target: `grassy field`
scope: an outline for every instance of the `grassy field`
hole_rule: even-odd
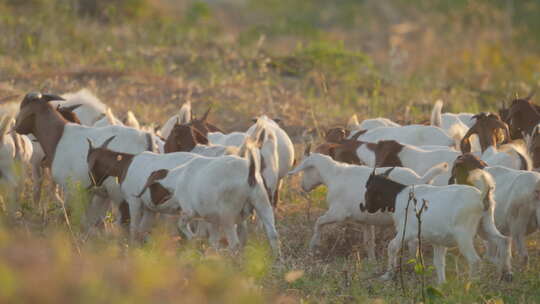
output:
[[[19,101],[24,93],[37,90],[62,93],[87,87],[97,94],[120,118],[130,108],[143,123],[163,123],[188,98],[193,101],[196,114],[213,105],[212,121],[227,131],[244,130],[254,116],[264,113],[282,118],[300,156],[300,135],[305,128],[315,127],[319,130],[344,123],[353,112],[361,118],[383,116],[407,123],[426,119],[436,98],[445,100],[445,111],[494,111],[512,97],[525,95],[540,84],[540,2],[529,0],[432,0],[359,1],[287,0],[215,0],[211,1],[137,0],[92,1],[88,0],[0,0],[0,102]],[[416,303],[422,301],[421,273],[412,271],[404,273],[405,289],[397,282],[381,282],[375,278],[384,270],[386,242],[393,233],[378,229],[378,263],[368,263],[362,246],[360,228],[352,224],[331,227],[324,232],[324,245],[319,255],[308,255],[307,246],[316,217],[325,210],[325,191],[322,187],[308,195],[301,193],[296,179],[287,180],[276,215],[283,248],[284,262],[273,262],[261,232],[251,233],[250,242],[239,257],[211,252],[204,242],[185,243],[167,224],[159,225],[144,246],[129,245],[108,218],[100,232],[89,235],[80,227],[87,199],[82,195],[72,214],[72,234],[66,226],[46,190],[42,199],[51,205],[45,221],[31,201],[29,180],[23,200],[25,210],[23,218],[0,217],[0,303],[248,303],[265,302],[288,303]],[[447,260],[448,283],[433,288],[434,276],[430,268],[425,270],[428,301],[446,303],[540,303],[540,264],[538,235],[529,236],[531,262],[528,271],[516,267],[512,283],[498,282],[493,266],[484,262],[480,279],[470,281],[462,273],[467,265],[452,249]],[[426,264],[431,266],[431,252],[426,248]]]

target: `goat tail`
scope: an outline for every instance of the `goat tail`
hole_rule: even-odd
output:
[[[254,187],[257,183],[257,174],[259,171],[260,164],[258,162],[257,153],[256,149],[250,141],[246,142],[246,149],[248,161],[249,162],[248,177],[247,182],[250,187]]]
[[[440,99],[436,101],[431,114],[430,124],[433,126],[440,127],[442,126],[442,118],[441,113],[443,105],[442,99],[441,101]]]
[[[467,180],[468,182],[481,191],[482,195],[482,202],[484,207],[484,211],[493,210],[495,206],[495,202],[493,196],[495,188],[495,183],[492,176],[484,170],[480,169],[476,169],[472,171]]]
[[[436,165],[429,169],[421,178],[421,183],[425,184],[429,184],[438,176],[448,171],[449,167],[448,163],[447,162],[443,162],[441,163]]]
[[[357,115],[355,114],[351,116],[347,123],[347,129],[351,131],[354,130],[356,130],[360,128],[360,126]]]
[[[137,129],[140,129],[140,124],[134,113],[132,111],[128,111],[125,118],[124,125],[130,127]]]

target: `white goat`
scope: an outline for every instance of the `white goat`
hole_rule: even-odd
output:
[[[254,125],[253,125],[245,132],[249,135],[254,134],[258,128],[258,124],[262,124],[269,135],[272,131],[275,136],[277,147],[277,160],[278,176],[275,193],[273,197],[273,204],[276,205],[279,199],[279,189],[281,188],[282,178],[285,177],[292,166],[294,162],[294,147],[290,138],[284,130],[273,120],[264,115],[258,117]],[[269,147],[270,152],[273,148]],[[267,157],[267,155],[263,155],[263,157]]]
[[[491,176],[480,170],[476,170],[468,177],[468,182],[476,186],[460,185],[439,186],[424,185],[408,186],[389,179],[385,176],[372,174],[367,183],[365,202],[360,208],[371,213],[387,210],[393,212],[392,216],[397,232],[395,238],[391,240],[388,246],[388,269],[382,278],[387,279],[392,277],[396,269],[402,239],[406,242],[417,238],[420,224],[416,218],[416,213],[421,207],[408,206],[411,201],[410,196],[412,192],[419,202],[427,202],[427,207],[421,212],[421,235],[422,239],[432,244],[434,249],[434,262],[439,283],[445,282],[445,258],[447,247],[458,245],[460,251],[468,261],[470,274],[473,274],[480,259],[474,247],[473,240],[477,233],[495,246],[499,253],[496,263],[503,278],[511,277],[510,254],[510,241],[499,232],[495,226],[493,216],[495,208],[492,192],[495,186]]]
[[[419,125],[406,125],[408,126],[394,127],[379,127],[368,131],[358,136],[356,140],[367,142],[377,142],[381,140],[395,140],[401,143],[417,146],[437,145],[438,146],[454,146],[457,144],[455,140],[448,135],[445,131],[438,127]],[[350,138],[356,135],[351,133]]]
[[[210,232],[210,244],[217,249],[222,232],[224,233],[229,245],[229,249],[236,250],[240,244],[236,226],[241,230],[240,235],[241,239],[245,237],[244,220],[250,215],[250,211],[253,207],[264,226],[271,247],[276,255],[280,255],[278,235],[275,227],[273,211],[264,187],[262,179],[259,173],[259,161],[254,148],[248,146],[248,160],[234,156],[225,156],[217,158],[198,157],[172,170],[160,170],[152,173],[141,193],[142,195],[148,187],[151,193],[157,191],[152,185],[158,185],[170,192],[175,192],[170,200],[162,205],[178,205],[182,212],[182,220],[188,222],[197,217],[202,217],[211,227]]]
[[[411,145],[398,143],[396,140],[382,140],[375,144],[369,143],[363,144],[359,146],[356,152],[359,159],[368,166],[374,167],[387,166],[394,166],[410,168],[419,174],[423,174],[437,164],[444,162],[452,165],[455,160],[461,153],[448,147],[440,147],[429,149],[429,150]]]
[[[321,228],[329,224],[350,221],[359,222],[368,225],[388,226],[392,224],[391,216],[387,213],[370,214],[360,210],[359,205],[363,200],[365,191],[365,184],[373,169],[365,166],[350,165],[334,161],[328,156],[317,153],[309,153],[308,147],[304,160],[293,170],[289,174],[296,174],[303,171],[302,186],[304,191],[309,192],[322,184],[326,185],[328,190],[326,199],[329,207],[328,211],[316,221],[313,237],[310,242],[311,251],[320,244]],[[448,164],[443,163],[434,167],[422,176],[418,176],[414,171],[406,168],[397,168],[392,171],[392,177],[406,184],[418,184],[429,183],[434,177],[448,170]],[[364,229],[364,244],[367,249],[369,260],[375,260],[375,244],[373,226],[368,229]],[[378,168],[379,172],[388,168]]]
[[[452,181],[462,184],[466,182],[466,178],[471,170],[477,168],[481,168],[492,176],[496,184],[496,188],[494,192],[497,203],[495,210],[495,222],[498,229],[504,234],[512,237],[516,244],[517,251],[523,262],[528,263],[528,254],[525,239],[526,235],[535,231],[538,229],[538,223],[536,217],[540,208],[540,173],[512,169],[498,166],[494,167],[486,167],[486,164],[471,154],[465,154],[456,160],[452,172]],[[495,255],[496,249],[488,243],[488,256],[492,258]]]
[[[13,124],[13,118],[9,116],[0,117],[0,182],[8,186],[5,190],[8,195],[8,200],[4,202],[8,208],[8,212],[12,213],[20,210],[19,198],[24,187],[25,169],[26,165],[30,164],[30,160],[32,153],[32,145],[29,139],[25,136],[13,133],[7,133]],[[23,166],[21,171],[16,170],[17,162]]]

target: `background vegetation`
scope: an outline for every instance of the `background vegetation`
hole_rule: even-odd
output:
[[[230,0],[186,1],[165,0],[0,0],[0,102],[18,101],[25,92],[39,90],[61,93],[89,87],[120,116],[129,108],[144,122],[164,122],[189,96],[200,114],[210,104],[214,105],[213,121],[227,130],[244,130],[252,116],[264,113],[282,117],[291,136],[297,139],[304,127],[342,125],[353,112],[362,117],[385,116],[401,121],[425,120],[436,98],[444,99],[446,111],[493,111],[516,94],[525,95],[540,83],[540,2],[532,0],[401,0],[387,1],[365,0]],[[420,298],[413,291],[404,299],[396,283],[382,283],[372,278],[383,268],[385,244],[381,242],[379,264],[366,263],[355,225],[333,227],[326,237],[322,255],[308,256],[306,247],[315,217],[325,208],[323,189],[305,198],[294,184],[283,192],[283,204],[277,212],[279,231],[283,239],[285,262],[272,263],[261,239],[256,237],[239,259],[207,253],[204,244],[187,244],[162,227],[143,248],[128,246],[108,224],[100,234],[89,237],[77,229],[71,237],[63,223],[52,215],[46,221],[40,220],[38,208],[27,202],[25,217],[15,220],[4,219],[0,235],[0,303],[114,302],[273,302],[414,302]],[[449,283],[441,287],[442,302],[531,303],[540,301],[537,245],[535,236],[530,240],[533,262],[528,272],[519,271],[511,284],[498,283],[488,265],[483,280],[471,283],[456,273],[463,264],[448,260]],[[412,289],[416,288],[415,274],[407,274]]]

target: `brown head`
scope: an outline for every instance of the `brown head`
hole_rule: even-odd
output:
[[[533,129],[540,121],[540,113],[537,106],[531,103],[531,100],[535,92],[530,93],[526,98],[520,98],[513,100],[511,106],[508,110],[506,116],[512,135],[520,136],[518,138],[522,138],[524,133],[530,135]]]
[[[403,167],[399,154],[404,146],[398,142],[394,140],[382,140],[373,145],[368,144],[368,148],[374,151],[375,157],[376,167]]]
[[[141,191],[136,197],[140,198],[148,188],[150,192],[151,199],[154,205],[158,205],[162,204],[171,198],[172,196],[171,192],[169,191],[163,186],[158,181],[164,179],[168,174],[169,170],[165,169],[161,169],[155,171],[151,173]]]
[[[346,128],[339,127],[335,127],[326,131],[325,136],[325,140],[330,143],[339,143],[344,140],[349,136],[350,132],[351,131],[344,129]]]
[[[94,147],[92,141],[87,138],[88,144],[87,161],[91,185],[90,187],[95,186],[100,187],[106,178],[111,176],[118,177],[120,183],[122,182],[134,156],[133,154],[117,152],[108,149],[108,145],[117,136],[112,136],[105,140],[102,145],[98,147]]]
[[[180,124],[176,123],[172,130],[165,142],[164,149],[165,153],[178,152],[188,152],[192,150],[198,144],[204,145],[208,145],[209,143],[208,139],[194,127],[190,124]]]
[[[462,139],[460,144],[460,148],[463,153],[470,152],[471,150],[470,137],[475,133],[478,137],[480,142],[482,153],[491,146],[496,146],[500,143],[508,143],[510,139],[510,135],[508,127],[500,118],[497,114],[489,113],[481,113],[473,116],[476,120],[475,124],[471,127]]]
[[[193,126],[195,129],[205,136],[207,136],[209,132],[219,132],[224,133],[221,129],[209,122],[208,121],[208,117],[211,110],[211,106],[210,106],[201,118],[196,118],[193,114],[189,125]]]
[[[319,145],[315,148],[314,152],[330,156],[333,160],[350,164],[361,165],[363,164],[361,160],[357,157],[356,151],[362,142],[350,140],[345,140],[340,143],[324,143]]]
[[[386,211],[391,212],[395,212],[396,197],[407,186],[389,179],[389,175],[394,168],[392,167],[381,174],[377,175],[374,169],[366,183],[366,190],[364,198],[364,203],[359,205],[362,212],[374,213],[378,211],[384,212]]]
[[[78,124],[82,124],[81,123],[77,115],[75,114],[74,110],[83,105],[81,104],[77,104],[69,106],[61,107],[60,103],[58,106],[57,104],[56,110],[61,114],[63,118],[69,122]]]
[[[35,133],[36,125],[36,115],[45,112],[51,111],[57,113],[54,109],[50,102],[56,100],[64,100],[63,98],[57,95],[51,94],[45,94],[34,92],[26,95],[21,103],[19,112],[17,116],[15,125],[14,129],[17,133],[22,134],[26,134]]]
[[[464,153],[456,158],[453,165],[451,172],[451,176],[448,182],[450,184],[470,184],[468,181],[468,177],[471,171],[478,169],[483,169],[488,166],[484,161],[480,159],[472,153]]]

